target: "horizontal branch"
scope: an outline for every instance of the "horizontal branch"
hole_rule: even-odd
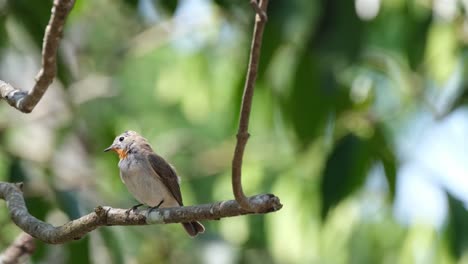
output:
[[[31,112],[40,100],[52,82],[55,77],[57,69],[56,62],[56,57],[59,43],[63,33],[64,24],[69,13],[74,6],[75,0],[55,0],[52,7],[50,20],[45,30],[42,51],[42,66],[36,77],[36,85],[28,92],[18,89],[7,83],[0,80],[0,96],[12,106],[25,113]]]
[[[25,232],[38,239],[46,243],[57,244],[64,243],[71,240],[79,239],[93,230],[101,226],[122,225],[142,225],[155,224],[178,223],[205,220],[218,220],[222,218],[249,214],[253,213],[245,210],[234,200],[224,201],[201,205],[156,209],[149,212],[149,210],[137,210],[129,212],[125,209],[98,206],[95,211],[63,225],[56,227],[41,221],[28,213],[21,189],[22,184],[17,184],[0,182],[0,198],[5,200],[13,222]],[[263,194],[249,198],[249,202],[257,208],[257,212],[262,214],[276,211],[282,208],[282,205],[277,197],[271,194]]]

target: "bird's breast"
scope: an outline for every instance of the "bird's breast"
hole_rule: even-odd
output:
[[[158,176],[146,161],[142,160],[125,158],[119,162],[120,173],[121,179],[131,194],[140,202],[150,206],[157,206],[163,199],[164,201],[163,207],[167,207],[178,206],[178,204],[171,194],[161,181],[159,175]]]

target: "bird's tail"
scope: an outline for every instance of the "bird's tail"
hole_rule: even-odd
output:
[[[204,233],[205,229],[203,225],[199,222],[195,221],[194,222],[182,223],[183,226],[187,233],[192,237],[193,237],[200,233]]]

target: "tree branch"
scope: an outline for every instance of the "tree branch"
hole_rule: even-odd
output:
[[[267,20],[266,8],[264,9],[262,9],[257,1],[258,0],[250,0],[250,3],[252,7],[255,11],[260,17],[260,18],[266,22]]]
[[[258,66],[260,55],[261,46],[264,28],[266,21],[266,13],[268,2],[268,0],[260,0],[260,4],[253,0],[251,3],[255,7],[256,14],[255,23],[251,48],[248,68],[241,108],[238,132],[237,135],[237,142],[234,153],[232,164],[232,183],[233,191],[236,201],[240,204],[243,209],[254,212],[259,212],[255,205],[250,203],[248,198],[244,194],[241,181],[241,173],[243,156],[246,144],[249,137],[248,128],[255,83],[257,76]]]
[[[42,221],[29,214],[26,207],[20,184],[0,182],[0,199],[5,199],[12,221],[19,227],[28,234],[46,243],[56,244],[78,239],[97,228],[101,226],[118,225],[140,225],[174,223],[180,223],[204,220],[218,220],[222,218],[257,213],[263,214],[276,211],[282,208],[282,204],[276,196],[269,194],[256,195],[249,198],[243,192],[241,182],[241,172],[243,155],[248,138],[248,127],[254,89],[257,73],[263,32],[267,17],[266,13],[268,0],[262,0],[258,3],[254,0],[250,1],[256,12],[256,18],[247,74],[242,102],[237,139],[232,165],[232,182],[234,195],[236,199],[208,204],[192,206],[135,211],[128,212],[124,209],[98,206],[93,212],[57,227]],[[27,113],[31,112],[44,94],[56,75],[56,54],[66,18],[74,4],[74,0],[55,0],[50,20],[45,32],[42,56],[42,67],[36,78],[36,85],[28,92],[22,91],[13,87],[4,81],[0,81],[0,96],[11,105],[21,111]]]
[[[35,251],[36,247],[34,242],[34,238],[28,234],[23,232],[19,235],[11,245],[3,251],[3,252],[0,256],[0,264],[11,264],[24,263],[24,258],[30,255]]]
[[[12,106],[24,113],[30,113],[41,99],[55,77],[56,73],[56,57],[59,43],[63,33],[64,24],[69,13],[73,7],[75,0],[54,0],[53,6],[51,12],[51,16],[48,24],[45,30],[42,52],[42,67],[36,77],[36,85],[28,92],[18,89],[5,82],[0,80],[0,96],[8,102]]]
[[[101,226],[120,225],[137,225],[160,224],[188,222],[198,220],[218,220],[222,218],[248,214],[253,212],[242,209],[238,203],[234,200],[225,201],[202,205],[168,208],[155,209],[150,212],[147,210],[130,211],[128,214],[126,209],[122,209],[98,206],[95,211],[63,225],[56,227],[41,221],[28,213],[21,189],[21,185],[9,183],[0,182],[0,197],[6,201],[9,212],[13,222],[25,232],[38,239],[46,243],[57,244],[73,240],[79,239],[88,233]],[[279,210],[282,206],[278,198],[272,195],[265,194],[251,197],[248,201],[259,209],[258,213],[266,213]]]

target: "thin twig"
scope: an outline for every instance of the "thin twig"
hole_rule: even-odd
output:
[[[46,243],[57,244],[79,239],[88,233],[101,226],[118,225],[142,225],[155,224],[178,223],[205,220],[217,220],[221,218],[243,215],[252,213],[241,208],[239,204],[234,200],[225,201],[208,204],[192,206],[156,209],[149,212],[149,210],[138,210],[127,213],[127,209],[122,209],[98,206],[95,211],[63,225],[56,227],[41,221],[28,213],[21,189],[16,184],[0,182],[0,198],[5,200],[11,217],[14,223],[25,232]],[[278,198],[272,195],[265,194],[251,197],[248,201],[259,208],[259,213],[266,213],[279,210],[282,206]]]
[[[256,16],[252,42],[251,47],[250,56],[242,103],[239,123],[239,127],[237,135],[237,142],[232,163],[232,185],[235,198],[242,208],[249,211],[258,212],[256,207],[249,203],[249,199],[245,195],[242,188],[241,178],[241,174],[243,155],[247,141],[249,137],[248,128],[252,102],[252,98],[254,93],[255,82],[257,77],[258,66],[264,27],[267,19],[262,19],[261,12],[257,12]],[[268,0],[260,0],[259,7],[266,15]]]
[[[262,20],[266,21],[268,20],[266,11],[262,9],[257,1],[258,0],[250,0],[250,3],[252,7],[259,16],[260,16]]]
[[[33,237],[26,233],[22,232],[15,240],[15,241],[2,252],[0,256],[0,264],[12,264],[25,263],[25,258],[31,255],[35,251],[36,247]]]
[[[8,83],[0,80],[0,96],[8,102],[12,106],[24,113],[30,113],[41,99],[44,94],[54,79],[56,74],[56,57],[59,43],[63,33],[64,24],[69,13],[74,6],[75,0],[55,0],[52,7],[50,20],[45,30],[42,51],[42,67],[36,77],[36,85],[28,92],[15,88]]]

